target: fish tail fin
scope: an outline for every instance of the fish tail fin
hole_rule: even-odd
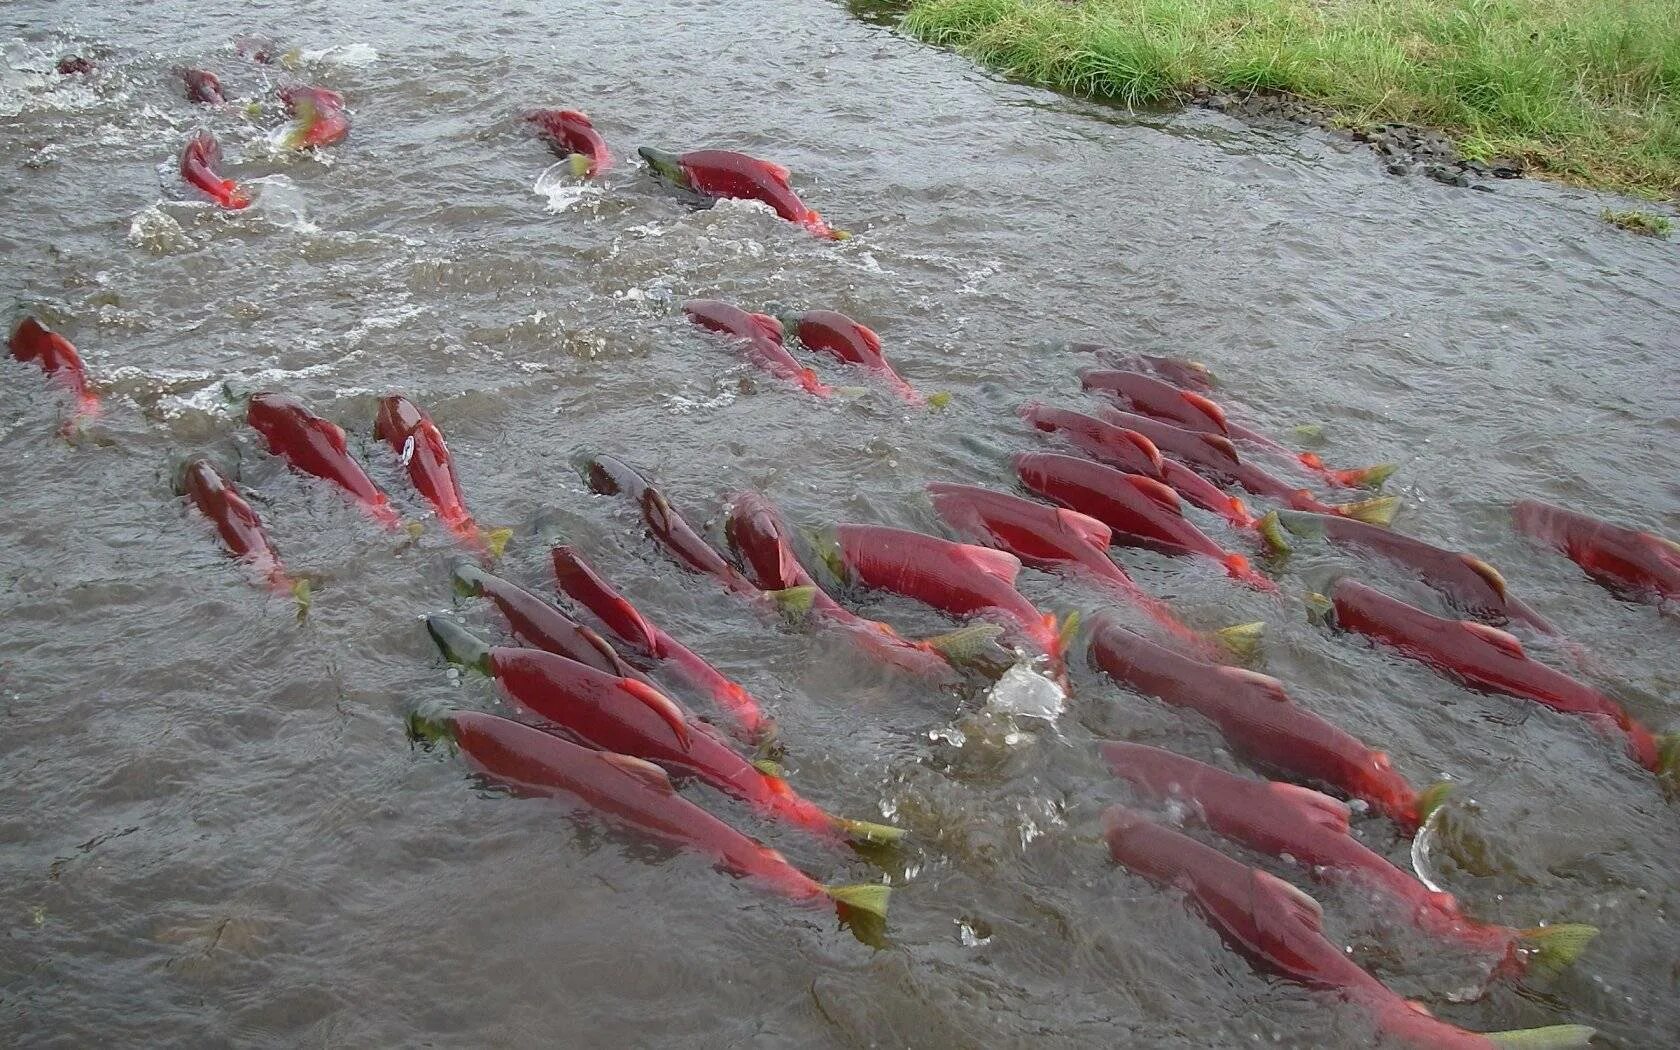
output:
[[[447,617],[434,614],[425,618],[426,628],[446,659],[453,663],[477,670],[486,675],[493,677],[490,659],[490,647],[483,640],[472,634],[456,621]]]
[[[902,840],[908,834],[904,829],[888,825],[845,818],[835,817],[832,821],[834,828],[852,840],[871,843],[894,843]]]
[[[993,624],[975,624],[970,626],[920,640],[922,644],[932,649],[954,666],[975,660],[991,648],[1002,631],[1000,626]]]
[[[929,408],[935,410],[942,410],[951,404],[953,397],[952,393],[945,391],[940,391],[927,396],[926,403]]]
[[[295,604],[297,622],[302,623],[306,620],[313,601],[311,582],[306,578],[300,578],[291,582],[288,590]]]
[[[1655,738],[1658,753],[1657,772],[1659,776],[1673,780],[1680,786],[1680,731],[1671,733],[1657,734]]]
[[[1355,487],[1378,488],[1397,470],[1397,463],[1379,463],[1367,467],[1325,471],[1325,476],[1335,484],[1345,487]]]
[[[1519,939],[1521,947],[1534,953],[1529,964],[1530,969],[1543,975],[1554,974],[1572,965],[1599,932],[1597,927],[1579,923],[1558,923],[1521,930]]]
[[[824,892],[839,905],[868,915],[881,920],[885,920],[892,888],[884,884],[854,884],[823,887]]]
[[[1535,1028],[1483,1033],[1482,1038],[1503,1050],[1576,1050],[1588,1047],[1597,1030],[1589,1026],[1567,1024]]]
[[[1062,660],[1077,635],[1082,619],[1082,614],[1076,610],[1067,614],[1065,618],[1059,620],[1053,615],[1046,615],[1046,625],[1051,634],[1050,655],[1057,660]]]
[[[493,560],[501,557],[513,535],[513,529],[506,527],[497,527],[488,530],[481,528],[477,529],[479,539],[483,544],[489,556]]]
[[[1321,625],[1334,625],[1334,606],[1330,599],[1324,595],[1316,592],[1310,592],[1302,599],[1306,607],[1307,617],[1310,622]]]
[[[1417,795],[1414,807],[1415,819],[1419,827],[1425,825],[1433,814],[1445,803],[1453,788],[1453,784],[1448,781],[1440,781],[1425,789]]]
[[[592,165],[592,160],[588,155],[580,153],[570,153],[565,160],[571,173],[576,177],[582,178],[589,176]]]
[[[1285,530],[1281,524],[1278,512],[1272,509],[1258,521],[1257,528],[1270,552],[1276,555],[1287,555],[1293,551]]]
[[[1240,659],[1250,659],[1257,655],[1265,624],[1262,621],[1233,625],[1214,631],[1214,637],[1218,644]]]
[[[809,615],[813,608],[818,589],[815,585],[799,585],[797,586],[762,592],[774,602],[781,613],[793,619],[802,619]]]
[[[1391,523],[1401,502],[1397,496],[1385,496],[1339,505],[1332,508],[1337,515],[1368,524],[1386,526]]]

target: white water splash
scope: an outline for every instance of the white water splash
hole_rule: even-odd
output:
[[[1066,695],[1060,687],[1037,671],[1025,660],[1013,666],[999,678],[987,694],[985,711],[1015,716],[1032,717],[1053,721],[1065,710]]]
[[[299,52],[299,57],[302,62],[310,64],[328,64],[346,68],[372,65],[379,60],[379,52],[373,47],[365,43],[354,43],[319,49],[304,49]]]
[[[579,180],[567,161],[560,161],[550,166],[539,175],[532,187],[533,193],[546,199],[545,211],[551,214],[560,214],[592,198],[601,198],[605,191],[597,185]]]

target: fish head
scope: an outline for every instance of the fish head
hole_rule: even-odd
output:
[[[682,165],[681,159],[678,155],[651,147],[639,147],[637,151],[654,176],[680,189],[693,191],[694,187]]]

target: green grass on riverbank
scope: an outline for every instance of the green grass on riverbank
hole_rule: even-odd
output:
[[[1226,91],[1273,90],[1291,93],[1325,107],[1348,125],[1400,122],[1443,130],[1474,160],[1516,155],[1549,177],[1662,198],[1680,198],[1680,0],[913,0],[904,21],[906,30],[928,41],[948,45],[1021,80],[1134,105],[1172,102],[1199,85]]]

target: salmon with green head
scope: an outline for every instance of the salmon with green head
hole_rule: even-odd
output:
[[[676,154],[649,147],[639,147],[638,153],[656,178],[678,189],[709,199],[729,198],[755,200],[767,205],[782,219],[800,225],[816,236],[838,240],[848,239],[849,234],[829,227],[818,212],[808,207],[791,187],[788,170],[780,165],[733,151],[708,149]]]
[[[607,143],[586,115],[576,110],[543,109],[526,112],[520,116],[522,120],[532,125],[554,153],[567,163],[573,174],[582,178],[592,178],[608,170],[614,162]]]

